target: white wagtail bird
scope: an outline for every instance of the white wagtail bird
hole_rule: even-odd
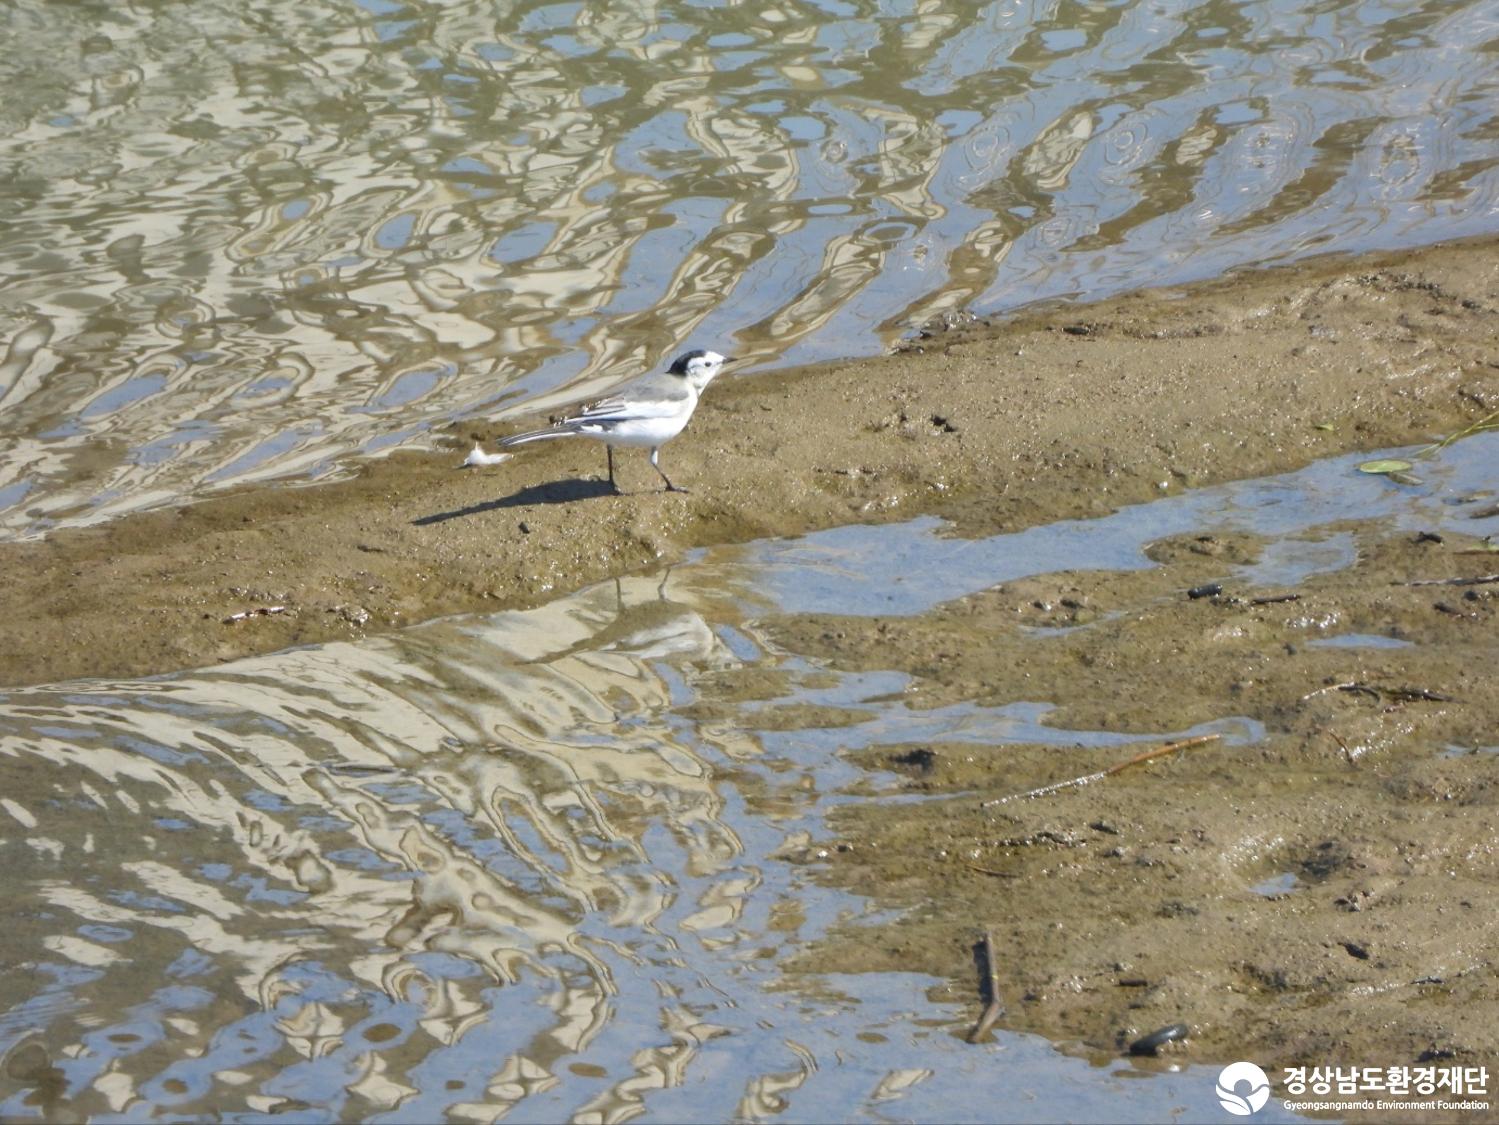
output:
[[[621,492],[615,480],[613,450],[615,446],[649,447],[651,462],[666,483],[666,491],[688,492],[672,482],[658,464],[659,448],[682,431],[696,408],[701,392],[731,358],[706,350],[692,350],[678,357],[665,372],[648,374],[626,384],[607,397],[580,405],[574,413],[546,428],[504,438],[497,442],[501,449],[559,437],[582,436],[606,443],[610,485],[617,494]]]

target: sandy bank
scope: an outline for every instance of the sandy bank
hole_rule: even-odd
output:
[[[621,456],[624,483],[643,491],[617,498],[602,489],[603,451],[591,443],[547,443],[493,469],[456,470],[472,442],[498,433],[480,420],[453,432],[451,454],[400,454],[358,466],[350,480],[311,487],[254,488],[31,543],[0,545],[0,685],[151,674],[403,626],[435,615],[525,605],[710,544],[937,512],[975,534],[1086,514],[1204,483],[1286,470],[1332,453],[1422,441],[1499,408],[1499,272],[1493,240],[1404,253],[1316,261],[1166,293],[1151,293],[939,332],[897,355],[807,369],[726,376],[714,385],[687,432],[664,451],[663,462],[692,495],[662,493],[641,454]]]

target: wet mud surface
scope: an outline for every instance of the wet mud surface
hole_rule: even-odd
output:
[[[443,448],[349,465],[349,479],[306,487],[259,487],[0,548],[0,685],[170,672],[302,644],[376,633],[444,614],[533,605],[612,576],[675,560],[694,547],[937,513],[973,536],[1092,514],[1194,486],[1288,470],[1330,454],[1428,441],[1499,407],[1499,258],[1491,241],[1245,274],[1208,285],[934,331],[898,355],[791,371],[724,375],[711,386],[687,431],[662,452],[663,467],[692,494],[664,493],[641,451],[620,452],[621,498],[604,486],[604,450],[590,441],[542,443],[493,468],[458,469],[474,442],[525,428],[529,417],[501,426],[478,420],[441,435]]]
[[[1068,573],[1014,581],[913,618],[792,617],[768,626],[775,642],[844,670],[897,668],[912,675],[911,706],[1052,700],[1053,745],[912,744],[875,747],[854,756],[872,771],[868,800],[838,811],[835,837],[812,849],[832,880],[907,909],[897,924],[844,935],[871,968],[933,972],[976,994],[975,942],[988,930],[995,941],[1005,1026],[1039,1032],[1088,1054],[1116,1055],[1144,1034],[1183,1021],[1192,1029],[1188,1056],[1202,1062],[1250,1058],[1265,1066],[1364,1059],[1366,1065],[1442,1060],[1485,1066],[1499,1051],[1499,1017],[1491,923],[1499,904],[1498,686],[1492,673],[1499,613],[1499,581],[1462,583],[1499,572],[1499,556],[1449,535],[1440,542],[1354,523],[1357,562],[1286,589],[1256,590],[1226,580],[1219,596],[1188,596],[1256,554],[1253,536],[1179,536],[1152,544],[1153,571]],[[1230,717],[1225,734],[1091,781],[1030,797],[1016,796],[1102,772],[1195,727]],[[1158,735],[1122,748],[1068,746],[1067,729]],[[801,967],[830,971],[851,955],[842,941],[810,953]],[[1310,644],[1328,634],[1372,639],[1350,647]]]
[[[1358,561],[1285,590],[1184,596],[1265,549],[1253,536],[1178,537],[1155,544],[1153,571],[1069,573],[1014,582],[911,619],[791,617],[765,625],[784,645],[842,668],[897,668],[917,678],[911,703],[1054,701],[1053,726],[1152,734],[1237,715],[1264,728],[1256,742],[1220,738],[1051,796],[984,807],[982,802],[1106,768],[1129,754],[1064,748],[925,744],[869,751],[870,799],[840,813],[826,876],[906,910],[899,922],[810,952],[801,968],[917,969],[950,977],[955,996],[977,992],[973,944],[987,928],[1001,951],[1002,1027],[1035,1031],[1105,1054],[1162,1025],[1189,1021],[1193,1059],[1385,1063],[1450,1058],[1487,1066],[1499,1051],[1490,930],[1496,895],[1495,652],[1499,584],[1407,587],[1403,582],[1483,577],[1499,568],[1473,544],[1350,523]],[[1245,274],[1199,287],[935,330],[888,358],[720,378],[661,463],[692,494],[662,493],[642,453],[621,453],[622,498],[603,486],[604,451],[590,442],[548,442],[493,468],[458,469],[471,445],[526,426],[475,421],[443,435],[443,448],[354,465],[337,483],[244,490],[36,541],[0,545],[0,685],[165,673],[299,645],[377,633],[445,614],[537,604],[607,577],[658,566],[695,547],[936,513],[974,537],[1094,514],[1206,484],[1288,471],[1329,455],[1429,442],[1499,410],[1499,246],[1493,240]],[[1412,642],[1409,647],[1320,648],[1305,642],[1334,623],[1338,630]]]

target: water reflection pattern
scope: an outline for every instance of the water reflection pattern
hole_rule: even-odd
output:
[[[388,643],[329,646],[168,680],[37,689],[10,696],[3,717],[7,775],[19,779],[5,799],[14,917],[0,1037],[13,1044],[38,1027],[51,1045],[41,1063],[12,1047],[9,1076],[46,1091],[46,1072],[56,1070],[51,1112],[71,1119],[148,1103],[193,1114],[229,1100],[262,1110],[293,1107],[312,1089],[350,1099],[339,1115],[363,1117],[417,1097],[427,1056],[447,1050],[490,1063],[458,1066],[478,1083],[467,1091],[432,1089],[434,1118],[494,1119],[511,1103],[557,1084],[557,1061],[581,1054],[608,1029],[611,1009],[656,988],[663,1039],[595,1100],[605,1120],[679,1074],[696,1050],[721,1032],[675,1000],[675,972],[677,935],[730,945],[756,874],[721,815],[711,767],[663,718],[670,688],[650,662],[709,669],[734,659],[691,607],[662,599],[658,581],[605,587],[543,612],[423,629]],[[721,753],[755,754],[751,740],[723,737]],[[137,996],[120,1019],[97,1026],[123,995]]]
[[[308,3],[117,5],[101,23],[88,10],[22,0],[5,6],[0,115],[0,254],[0,531],[13,536],[90,522],[225,483],[327,472],[336,455],[422,441],[432,427],[498,407],[538,409],[619,383],[695,339],[732,340],[741,357],[802,360],[866,352],[931,317],[1176,280],[1307,251],[1425,241],[1494,227],[1494,71],[1491,8],[1482,3],[1135,0],[1025,2],[774,0],[762,4],[558,3]]]
[[[1117,762],[1120,745],[1208,733],[1255,743],[1259,724],[1229,715],[1185,732],[1062,731],[1047,725],[1048,702],[908,704],[908,677],[892,671],[838,672],[770,644],[758,622],[772,612],[908,614],[1001,580],[1078,565],[1142,566],[1141,542],[1190,529],[1235,527],[1289,540],[1240,575],[1247,584],[1287,583],[1353,557],[1346,519],[1483,532],[1451,498],[1495,489],[1497,434],[1450,445],[1415,496],[1354,470],[1359,454],[1284,477],[1185,494],[1106,517],[976,541],[956,540],[934,519],[710,551],[666,575],[608,583],[538,610],[432,623],[374,640],[291,651],[192,674],[129,682],[76,682],[0,695],[0,859],[7,865],[7,926],[0,975],[0,1118],[69,1120],[292,1112],[304,1119],[496,1121],[516,1106],[533,1119],[800,1120],[884,1118],[884,1100],[923,1098],[915,1119],[948,1119],[956,1105],[993,1121],[995,1105],[1036,1106],[1013,1087],[1045,1071],[1047,1106],[1060,1119],[1100,1119],[1100,1102],[1069,1106],[1062,1061],[1006,1040],[1006,1065],[947,1034],[958,1015],[918,995],[928,980],[842,978],[829,995],[789,983],[778,962],[858,905],[807,880],[792,859],[825,833],[821,816],[869,785],[842,751],[934,743],[1093,745]],[[1156,1099],[1126,1080],[1106,1104],[1129,1119],[1181,1115],[1182,1092]]]
[[[648,1109],[672,1119],[769,1119],[796,1104],[846,1110],[849,1078],[801,1091],[830,1062],[793,1038],[826,1019],[823,1048],[867,1082],[870,1102],[901,1096],[933,1072],[910,1066],[910,1040],[876,1053],[880,1020],[909,1018],[886,1003],[850,1023],[851,997],[826,1001],[787,986],[777,962],[850,903],[802,882],[796,867],[765,857],[809,839],[816,805],[844,799],[824,791],[854,777],[835,749],[919,737],[996,742],[1052,737],[1036,704],[905,711],[897,674],[836,675],[762,648],[743,618],[743,585],[691,588],[668,577],[607,584],[542,610],[433,624],[379,640],[289,652],[194,674],[138,682],[69,684],[18,691],[0,700],[0,749],[8,784],[0,805],[0,851],[8,866],[7,968],[0,976],[0,1114],[7,1119],[110,1120],[156,1114],[309,1113],[321,1119],[495,1121],[521,1102],[543,1119],[624,1121]],[[694,680],[760,663],[765,680],[736,721],[699,709]],[[709,567],[696,581],[722,584],[726,571]],[[787,724],[785,702],[806,709]]]

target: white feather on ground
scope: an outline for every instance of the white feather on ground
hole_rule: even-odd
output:
[[[463,468],[492,466],[500,464],[510,459],[514,455],[507,453],[487,453],[476,443],[473,449],[459,467]]]

